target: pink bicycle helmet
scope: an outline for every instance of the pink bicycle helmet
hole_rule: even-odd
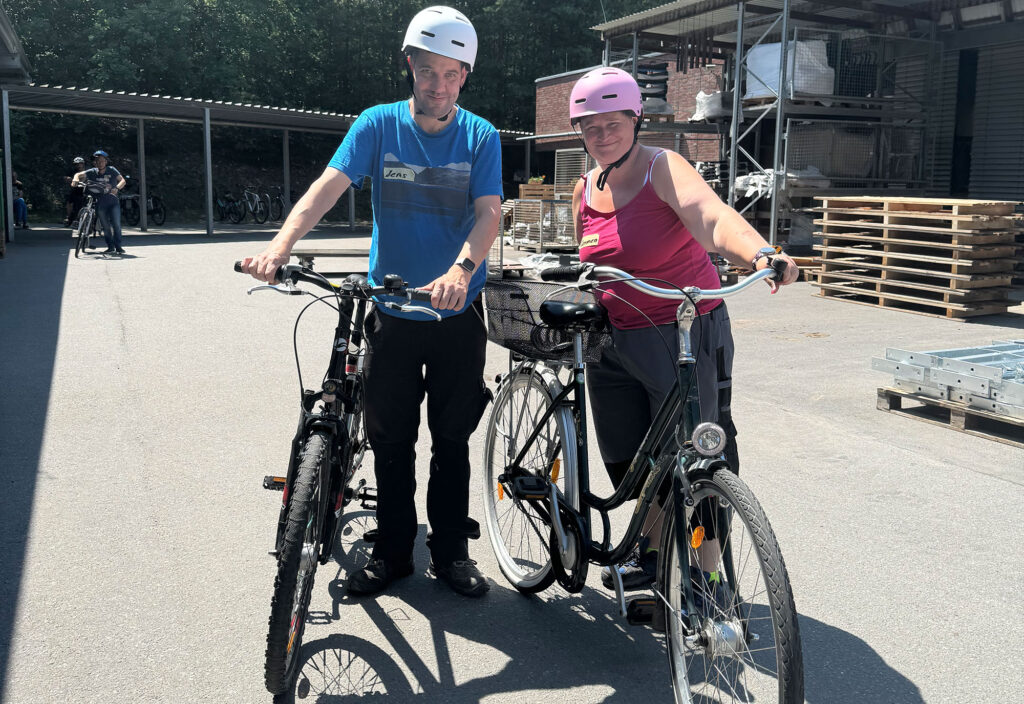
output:
[[[620,69],[612,67],[602,67],[590,71],[581,77],[572,88],[570,99],[570,119],[572,123],[585,116],[618,111],[630,111],[638,117],[642,116],[642,98],[638,84],[630,74]]]

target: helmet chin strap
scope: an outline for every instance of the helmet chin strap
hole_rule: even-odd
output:
[[[634,130],[634,138],[632,143],[626,153],[600,173],[596,181],[596,185],[599,191],[603,191],[605,185],[612,169],[621,166],[629,157],[634,147],[638,142],[638,136],[642,125],[643,117],[642,112],[638,117]],[[584,151],[589,155],[589,149],[587,148],[585,139],[577,132],[577,136],[583,144]],[[577,125],[573,124],[574,132]]]

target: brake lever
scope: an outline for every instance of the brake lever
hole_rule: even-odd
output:
[[[252,295],[254,292],[262,290],[270,290],[287,295],[302,295],[304,291],[289,284],[278,284],[274,285],[266,284],[265,284],[252,287],[247,290],[247,295]]]
[[[378,303],[378,305],[383,305],[388,308],[399,310],[403,312],[417,312],[426,314],[434,317],[436,321],[441,321],[442,317],[438,312],[431,308],[420,306],[404,305],[389,301],[388,301]]]

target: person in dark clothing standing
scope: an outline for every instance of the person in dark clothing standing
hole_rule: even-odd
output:
[[[365,415],[368,438],[374,452],[378,499],[377,518],[379,535],[369,565],[349,577],[348,593],[373,594],[414,571],[412,556],[417,527],[415,502],[415,447],[424,395],[432,443],[427,492],[427,512],[431,531],[427,539],[434,574],[461,595],[482,596],[491,586],[468,555],[468,539],[480,537],[479,524],[469,517],[469,440],[487,405],[483,376],[486,336],[478,298],[486,279],[486,255],[499,227],[501,194],[500,139],[495,127],[455,104],[476,60],[477,38],[473,26],[462,13],[447,7],[430,7],[417,14],[409,25],[403,47],[412,89],[411,99],[367,109],[355,122],[321,177],[300,200],[275,238],[261,255],[243,260],[245,270],[259,280],[272,281],[277,268],[288,261],[292,249],[352,183],[359,187],[366,176],[372,180],[373,228],[369,274],[375,286],[388,274],[398,274],[412,286],[432,289],[431,306],[443,317],[441,321],[428,320],[427,315],[376,308],[365,326],[370,349],[365,366]]]
[[[65,197],[65,201],[66,217],[64,221],[64,226],[70,226],[73,220],[77,219],[77,215],[83,204],[84,197],[82,189],[73,187],[72,183],[75,176],[86,169],[84,157],[78,156],[73,159],[73,166],[67,173],[65,177],[65,181],[68,185],[68,192]]]
[[[120,204],[116,194],[125,187],[126,181],[117,169],[108,165],[109,156],[105,151],[99,150],[93,153],[94,168],[77,173],[73,179],[73,184],[87,182],[101,186],[105,192],[97,198],[97,211],[107,247],[104,253],[124,254],[120,218]]]

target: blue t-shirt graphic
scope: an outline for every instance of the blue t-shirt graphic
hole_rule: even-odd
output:
[[[453,114],[453,122],[437,134],[427,133],[412,119],[408,100],[367,109],[356,120],[329,164],[349,177],[357,188],[367,176],[372,181],[373,231],[369,262],[370,281],[379,285],[386,274],[399,274],[410,286],[420,287],[443,275],[454,263],[475,223],[474,200],[483,196],[502,195],[499,136],[492,124],[460,108]],[[485,284],[487,264],[480,264],[470,283],[467,301],[472,302]],[[404,313],[380,307],[382,312],[417,319],[428,319],[424,314]],[[437,312],[447,317],[467,310],[445,310]]]
[[[97,198],[97,204],[104,204],[119,203],[118,197],[110,193],[122,179],[120,172],[115,168],[108,165],[101,175],[97,167],[92,168],[85,171],[84,176],[85,180],[93,183],[102,184],[106,192],[101,195]]]

